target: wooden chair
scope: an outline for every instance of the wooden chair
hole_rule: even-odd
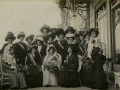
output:
[[[2,87],[5,86],[9,86],[9,79],[8,74],[4,73],[2,67],[2,54],[0,54],[0,90],[2,90]]]

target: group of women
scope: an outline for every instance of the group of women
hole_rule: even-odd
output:
[[[9,78],[10,88],[22,88],[22,89],[31,87],[31,88],[35,87],[50,86],[59,86],[57,85],[64,87],[78,87],[82,85],[85,86],[89,87],[93,89],[104,89],[108,88],[102,64],[102,60],[103,56],[101,52],[102,52],[102,50],[100,46],[101,45],[99,39],[96,37],[100,34],[97,28],[92,28],[88,31],[81,31],[77,33],[76,32],[74,28],[69,26],[65,31],[63,29],[59,28],[50,28],[49,26],[45,25],[40,29],[41,34],[36,36],[36,38],[34,35],[30,35],[26,37],[24,32],[19,33],[17,37],[20,41],[13,44],[13,42],[16,38],[12,32],[8,32],[7,36],[5,38],[6,44],[4,44],[1,50],[1,53],[3,53],[2,62],[3,71],[9,75]],[[87,70],[84,64],[84,60],[88,60],[93,63],[92,64],[91,69]],[[28,73],[24,72],[24,70],[21,70],[20,66],[23,66],[26,71],[29,67],[29,69]],[[68,65],[69,63],[69,70],[65,69],[65,66]],[[25,39],[27,43],[24,42],[24,37]]]

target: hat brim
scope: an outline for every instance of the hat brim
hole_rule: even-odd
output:
[[[29,37],[33,42],[34,35],[31,35],[27,37],[26,38],[25,40],[27,41]]]
[[[8,36],[10,37],[6,37],[5,40],[6,42],[9,38],[10,39],[13,41],[17,38],[14,36]]]
[[[50,28],[44,27],[45,28],[41,28],[40,30],[43,34],[44,30],[45,29],[46,29],[48,34],[49,31],[50,33]]]

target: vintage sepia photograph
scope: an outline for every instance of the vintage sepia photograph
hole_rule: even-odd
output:
[[[0,0],[0,90],[120,90],[120,0]]]

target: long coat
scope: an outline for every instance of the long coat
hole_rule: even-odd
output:
[[[38,55],[39,54],[42,61],[41,63],[42,63],[44,58],[46,55],[46,46],[44,45],[43,44],[40,51],[37,50]]]
[[[25,65],[25,59],[27,55],[27,45],[25,43],[17,42],[17,44],[16,42],[14,46],[15,50],[15,54],[19,60],[18,63],[19,64]]]

